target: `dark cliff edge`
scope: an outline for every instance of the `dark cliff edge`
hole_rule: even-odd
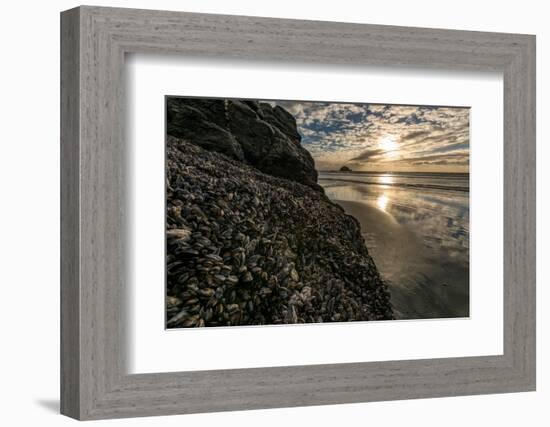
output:
[[[182,98],[173,97],[167,99],[167,133],[172,136],[184,139],[207,150],[219,152],[231,158],[248,164],[267,174],[285,178],[305,184],[319,191],[323,190],[317,183],[317,173],[313,159],[308,151],[301,146],[301,137],[297,130],[295,118],[280,106],[273,107],[267,103],[261,102],[218,99]]]
[[[166,153],[167,183],[167,327],[217,326],[374,320],[393,319],[389,292],[365,246],[358,222],[329,200],[317,187],[316,174],[307,169],[309,153],[300,146],[295,151],[303,154],[294,162],[258,167],[250,153],[251,145],[243,149],[240,142],[225,147],[213,146],[215,139],[200,139],[198,124],[193,123],[193,132],[183,128],[188,122],[179,122],[179,131],[169,118]],[[270,125],[286,135],[297,134],[295,122],[288,120],[289,114],[283,110],[284,124],[274,122]],[[298,165],[302,170],[280,172]]]

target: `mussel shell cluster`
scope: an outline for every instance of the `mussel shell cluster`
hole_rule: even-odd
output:
[[[218,153],[207,151],[186,141],[168,136],[167,141],[166,268],[167,278],[166,315],[167,328],[350,321],[388,319],[393,317],[388,290],[365,246],[357,221],[321,193],[296,182],[263,174],[254,168]]]

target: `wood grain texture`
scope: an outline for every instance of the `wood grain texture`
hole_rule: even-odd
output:
[[[80,309],[79,280],[79,171],[79,71],[80,67],[79,60],[79,10],[72,10],[65,13],[61,21],[61,100],[61,125],[60,134],[61,138],[60,161],[62,166],[61,185],[61,243],[61,337],[60,341],[61,369],[61,412],[76,418],[80,412],[80,387],[79,376],[80,372],[79,341]]]
[[[62,394],[62,413],[78,419],[93,419],[296,406],[535,390],[535,41],[534,36],[355,24],[92,7],[85,6],[62,13]],[[128,53],[171,54],[229,59],[289,61],[296,65],[318,63],[328,66],[358,67],[365,64],[504,72],[504,129],[504,355],[496,356],[189,372],[127,375],[125,367],[125,294],[129,273],[127,264],[126,169],[124,55]]]

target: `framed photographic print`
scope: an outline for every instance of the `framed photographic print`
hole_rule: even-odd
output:
[[[62,13],[61,116],[62,206],[61,413],[79,419],[130,417],[535,390],[535,41],[534,36],[83,6]]]

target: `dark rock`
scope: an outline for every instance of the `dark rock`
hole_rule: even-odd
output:
[[[352,172],[352,169],[347,166],[343,166],[340,168],[340,172]]]
[[[237,160],[244,160],[244,155],[241,146],[227,128],[224,120],[219,120],[224,118],[223,101],[205,99],[205,100],[186,99],[189,102],[175,102],[173,98],[169,98],[167,105],[167,133],[170,135],[183,138],[199,145],[208,150],[217,151]]]
[[[308,151],[301,146],[301,137],[297,129],[294,117],[280,106],[273,107],[267,103],[245,100],[210,99],[196,98],[172,98],[167,99],[167,134],[184,140],[208,150],[221,153],[233,159],[245,162],[267,174],[292,180],[309,186],[322,193],[322,189],[317,183],[317,174],[313,159]]]

